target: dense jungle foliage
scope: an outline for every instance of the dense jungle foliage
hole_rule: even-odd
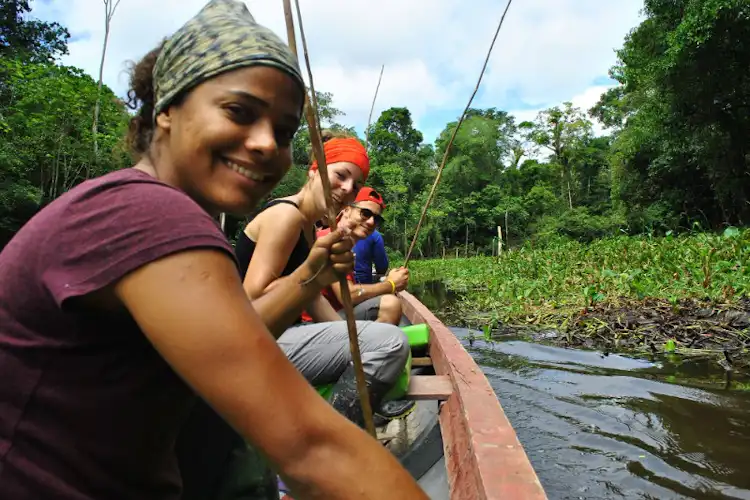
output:
[[[609,75],[618,82],[591,110],[580,110],[568,103],[542,111],[533,121],[520,123],[500,108],[472,109],[456,138],[438,191],[418,240],[418,256],[491,253],[500,224],[510,246],[557,241],[561,236],[583,242],[619,234],[663,234],[688,230],[722,231],[728,226],[746,226],[750,220],[750,42],[750,3],[744,0],[645,0],[645,20],[628,34]],[[0,0],[0,247],[43,205],[83,180],[131,164],[122,140],[131,110],[107,86],[98,92],[96,81],[79,69],[61,65],[58,58],[67,52],[68,30],[58,24],[34,21],[28,0]],[[409,243],[455,122],[448,123],[434,144],[426,144],[405,106],[385,110],[369,129],[373,170],[369,184],[384,192],[388,205],[383,233],[393,254],[402,254]],[[291,193],[303,182],[308,161],[307,132],[303,125],[295,140],[295,166],[274,195]],[[334,95],[320,92],[322,122],[339,129],[343,113],[335,108]],[[98,98],[102,104],[96,131],[92,130],[93,111]],[[594,135],[593,119],[607,125],[608,135]],[[239,221],[230,218],[229,231],[236,231]]]

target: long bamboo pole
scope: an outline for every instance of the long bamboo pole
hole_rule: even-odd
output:
[[[332,230],[336,230],[336,211],[332,200],[330,183],[322,140],[320,134],[318,108],[302,21],[298,0],[295,1],[305,60],[307,68],[312,99],[305,92],[305,113],[308,124],[313,153],[317,161],[328,212],[328,223]],[[373,420],[373,412],[370,402],[360,354],[356,325],[348,282],[345,276],[339,279],[341,290],[342,300],[345,312],[351,353],[354,364],[358,392],[363,412],[366,430],[375,438],[376,432]],[[299,59],[290,0],[283,0],[289,46],[294,54]]]
[[[384,69],[384,65],[382,65],[378,81],[372,103],[368,119],[368,123],[365,132],[366,137],[365,140],[365,144],[366,150],[369,150],[369,136],[371,124],[372,116],[374,108],[382,78]]]
[[[418,237],[419,232],[426,216],[427,210],[432,200],[442,175],[451,148],[458,131],[465,118],[465,117],[478,90],[487,67],[489,59],[509,8],[513,0],[508,0],[507,4],[500,20],[488,51],[481,71],[476,85],[462,114],[453,132],[447,145],[435,180],[433,184],[427,200],[424,206],[403,265],[407,265]]]

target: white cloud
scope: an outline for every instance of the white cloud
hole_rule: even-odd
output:
[[[317,90],[333,92],[335,106],[346,113],[343,122],[364,129],[381,65],[386,64],[374,116],[391,106],[408,106],[419,128],[435,130],[434,114],[451,112],[455,115],[443,121],[455,120],[471,93],[505,2],[493,0],[381,0],[376,3],[364,0],[300,0]],[[523,103],[541,108],[572,99],[582,102],[601,89],[591,84],[615,62],[614,50],[621,46],[625,34],[638,24],[642,0],[521,0],[511,5],[474,107],[512,109]],[[105,82],[122,96],[127,90],[126,62],[138,59],[200,10],[206,0],[122,0],[113,21],[104,75]],[[74,36],[89,35],[70,44],[70,54],[64,61],[97,76],[104,30],[102,0],[55,0],[34,3],[34,16],[57,20],[68,27]],[[247,0],[247,4],[256,19],[286,39],[282,2]]]
[[[590,108],[594,106],[599,100],[602,94],[614,86],[612,85],[598,85],[586,88],[582,93],[578,94],[567,100],[571,102],[573,106],[579,108],[583,113],[587,115]],[[538,114],[550,106],[542,106],[536,109],[517,111],[509,111],[510,114],[514,115],[516,119],[516,123],[520,123],[524,121],[534,121]],[[594,127],[594,133],[601,136],[605,131],[604,127],[595,120]]]
[[[588,116],[588,110],[598,102],[602,94],[614,86],[612,85],[599,85],[586,88],[583,92],[565,100],[570,101],[574,107],[579,108],[584,114]],[[509,111],[509,113],[515,117],[516,123],[520,123],[524,121],[534,121],[539,113],[551,106],[542,106],[537,109],[517,111]],[[543,149],[528,148],[527,159],[546,160],[549,156],[549,150]],[[590,117],[588,118],[594,120],[593,133],[598,136],[603,135],[606,131],[602,124]]]

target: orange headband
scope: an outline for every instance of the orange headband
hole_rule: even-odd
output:
[[[367,179],[370,167],[368,156],[364,146],[356,138],[333,138],[324,143],[324,152],[327,164],[331,164],[339,162],[349,162],[358,166],[363,174],[363,180]],[[311,171],[316,171],[318,168],[317,160],[314,160],[310,168]]]

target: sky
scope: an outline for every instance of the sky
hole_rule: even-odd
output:
[[[333,93],[333,105],[345,113],[336,121],[355,128],[363,135],[382,64],[384,71],[373,115],[374,122],[383,110],[396,106],[408,106],[416,127],[424,134],[426,142],[433,142],[448,122],[458,119],[474,88],[496,28],[507,0],[299,0],[309,51],[316,90]],[[514,0],[509,9],[473,107],[480,108],[494,107],[515,114],[518,122],[534,118],[539,111],[569,100],[585,111],[598,101],[600,94],[616,83],[608,77],[608,70],[616,61],[616,53],[628,32],[640,23],[643,0]],[[127,63],[136,61],[198,12],[208,0],[121,0],[112,22],[103,81],[120,96],[127,94]],[[64,64],[80,67],[97,79],[104,31],[104,0],[34,0],[32,17],[61,22],[72,34]],[[245,0],[255,19],[286,40],[282,1]],[[594,127],[601,134],[601,125]]]

